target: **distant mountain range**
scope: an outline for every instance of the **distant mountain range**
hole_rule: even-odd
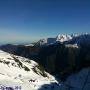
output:
[[[58,42],[68,44],[77,44],[79,46],[84,43],[86,43],[84,42],[88,43],[89,46],[90,44],[90,34],[88,33],[86,34],[70,34],[72,35],[68,34],[64,34],[60,35],[60,34],[54,38],[50,38],[42,39],[35,43],[36,46],[41,46],[53,44]]]

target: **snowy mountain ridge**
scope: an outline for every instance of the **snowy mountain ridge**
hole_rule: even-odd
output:
[[[78,44],[78,42],[82,42],[84,38],[84,40],[87,40],[87,38],[86,37],[89,37],[90,35],[89,33],[82,33],[82,34],[59,34],[55,38],[46,38],[46,39],[42,39],[38,41],[36,45],[39,45],[42,46],[42,45],[49,45],[49,44],[53,44],[58,42],[60,42],[60,43],[65,43],[66,41],[67,43],[72,44],[71,42],[74,42],[74,44]],[[90,38],[89,38],[90,41]],[[78,38],[78,39],[77,39]],[[75,40],[76,40],[76,41]],[[75,42],[74,41],[75,41]]]

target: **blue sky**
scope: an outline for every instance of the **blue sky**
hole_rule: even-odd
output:
[[[62,34],[71,33],[75,33],[90,32],[90,0],[0,0],[0,43],[15,43],[30,42],[39,40],[41,38],[51,37],[55,37],[57,35],[61,33]]]

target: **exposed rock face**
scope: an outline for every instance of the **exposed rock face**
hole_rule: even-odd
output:
[[[74,68],[78,66],[75,65],[78,65],[79,61],[80,48],[72,47],[68,47],[68,58],[67,56],[68,60],[68,63],[70,68]]]
[[[67,47],[63,44],[58,43],[57,45],[52,45],[45,47],[43,47],[40,51],[39,56],[40,54],[40,60],[39,60],[40,62],[48,72],[54,74],[58,74],[64,77],[61,78],[64,78],[70,74],[73,73],[77,72],[81,69],[85,67],[86,67],[90,66],[90,51],[87,50],[90,50],[90,48],[85,48],[85,49],[81,47],[80,48],[78,47],[72,47],[74,46]]]
[[[55,72],[56,65],[55,64],[56,55],[55,54],[51,54],[53,55],[47,56],[46,61],[46,66],[48,71],[51,72]]]

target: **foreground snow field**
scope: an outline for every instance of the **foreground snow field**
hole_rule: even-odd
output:
[[[31,60],[18,56],[12,55],[8,53],[1,51],[0,52],[0,88],[7,87],[5,88],[10,87],[15,88],[11,90],[37,90],[41,85],[46,84],[50,84],[50,82],[56,82],[54,78],[55,77],[53,77],[47,73],[44,73],[48,76],[46,77],[45,77],[41,75],[41,71],[35,66],[39,65],[35,62]],[[36,72],[34,72],[34,68],[36,68]],[[0,89],[1,90],[2,90],[4,89]]]
[[[10,54],[0,50],[0,90],[90,90],[90,68],[85,68],[83,69],[79,72],[73,75],[69,76],[65,82],[60,82],[56,81],[54,77],[44,71],[40,70],[40,68],[38,64],[32,60],[27,59],[23,57],[18,56]]]

